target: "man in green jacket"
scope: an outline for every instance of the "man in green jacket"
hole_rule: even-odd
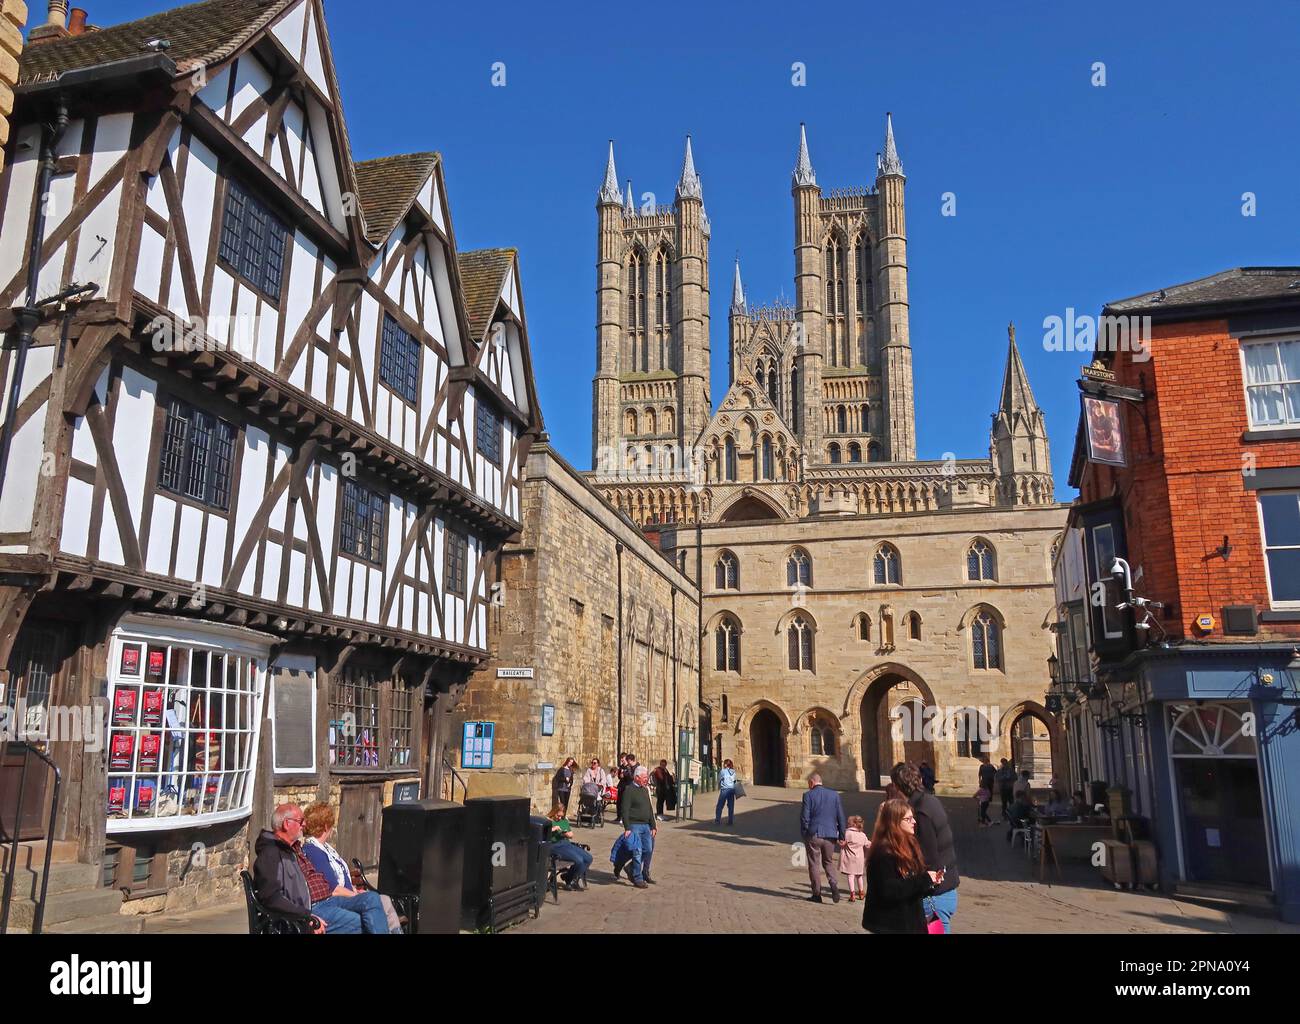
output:
[[[632,784],[627,787],[622,802],[621,811],[625,837],[633,856],[631,876],[635,887],[643,890],[649,884],[655,884],[649,874],[655,838],[657,834],[656,823],[648,789],[649,771],[643,766],[638,766],[633,777]]]

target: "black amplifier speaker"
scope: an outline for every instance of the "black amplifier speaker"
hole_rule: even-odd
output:
[[[425,800],[391,804],[383,809],[378,884],[379,890],[387,895],[418,895],[418,934],[457,934],[460,927],[462,887],[463,841],[467,814],[464,806],[443,800]]]

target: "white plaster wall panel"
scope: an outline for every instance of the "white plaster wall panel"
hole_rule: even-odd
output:
[[[306,44],[303,61],[303,67],[309,77],[325,95],[329,95],[330,91],[324,68],[320,34],[321,27],[318,23],[313,9],[308,15],[310,23],[308,27]]]
[[[289,569],[286,602],[291,605],[301,607],[305,604],[305,597],[306,575],[307,566],[305,553],[291,550],[289,554]]]
[[[321,162],[332,161],[327,147],[321,146],[318,141],[320,137],[314,127],[309,125],[306,132],[306,145],[303,150],[301,174],[301,195],[312,206],[323,213],[327,210],[324,199],[325,191],[322,174]]]
[[[422,590],[417,595],[417,631],[423,632],[435,638],[441,638],[441,632],[438,627],[436,618],[433,614],[433,608],[427,592]]]
[[[243,137],[244,142],[260,155],[263,151],[268,121],[268,114],[262,114],[246,132]],[[278,150],[278,146],[273,144],[272,151]]]
[[[225,109],[229,94],[229,82],[232,68],[228,64],[200,90],[197,95],[202,102],[225,119]]]
[[[89,525],[93,499],[93,486],[78,479],[69,477],[67,486],[60,546],[63,551],[75,556],[84,557],[88,546]]]
[[[321,208],[326,211],[331,222],[341,231],[347,229],[340,200],[341,189],[339,169],[333,152],[327,115],[325,109],[315,101],[309,99],[307,111],[309,134],[308,138],[312,148],[318,177],[317,185],[324,201]],[[304,172],[304,182],[310,175]],[[304,196],[308,196],[304,183]]]
[[[268,93],[273,80],[264,65],[252,53],[246,53],[238,59],[235,71],[236,78],[235,91],[227,118],[227,122],[234,123],[258,97]],[[260,152],[261,146],[253,148]]]
[[[242,543],[247,534],[257,510],[265,496],[265,471],[270,449],[270,441],[266,431],[249,424],[244,431],[244,443],[240,467],[240,483],[237,506],[233,511],[236,547]],[[252,570],[254,559],[250,558],[242,580],[239,585],[240,591],[251,592],[252,584]]]
[[[254,361],[273,373],[276,371],[276,343],[281,317],[270,303],[262,302],[255,322],[256,332],[256,351],[240,351],[243,358]],[[244,338],[250,335],[243,320],[235,326],[237,335]],[[286,333],[288,333],[288,325],[297,321],[286,321]]]
[[[231,307],[232,297],[236,282],[235,276],[218,261],[213,276],[212,290],[209,305],[210,311],[220,311],[223,315],[227,314]],[[173,276],[173,292],[176,286],[177,275],[174,271]]]
[[[431,177],[430,183],[431,191],[428,210],[434,222],[444,235],[448,233],[445,221],[443,216],[441,190],[438,186],[435,178]]]
[[[33,124],[15,132],[11,140],[10,161],[8,167],[10,179],[6,196],[5,216],[0,221],[0,281],[7,282],[20,272],[25,256],[27,234],[36,184],[41,130]],[[25,286],[15,299],[15,305],[25,302]]]
[[[434,175],[431,173],[419,192],[418,201],[425,211],[431,214],[435,208],[434,197]]]
[[[285,321],[285,345],[287,349],[299,326],[306,318],[312,304],[318,296],[314,292],[319,249],[300,231],[295,231],[292,241],[294,248],[291,259],[290,273],[281,300],[281,313]],[[274,348],[269,361],[263,364],[274,370]]]
[[[285,170],[284,178],[297,189],[302,168],[303,152],[303,142],[306,136],[306,123],[303,108],[295,101],[290,101],[286,106],[283,119],[283,124],[286,134],[290,164]],[[281,149],[277,144],[274,149]]]
[[[281,18],[271,30],[274,35],[294,58],[300,61],[303,47],[303,34],[306,11],[309,3],[303,2],[293,8]]]
[[[349,617],[348,601],[351,584],[351,576],[355,564],[350,558],[340,556],[337,561],[337,571],[334,586],[334,600],[333,615],[340,617]]]
[[[133,524],[138,524],[142,521],[143,503],[157,386],[156,382],[127,367],[123,372],[118,391],[118,402],[115,415],[113,442],[119,470],[129,505]]]
[[[437,305],[442,329],[436,336],[443,340],[452,365],[466,365],[465,350],[462,344],[454,313],[455,308],[452,296],[445,254],[442,246],[436,246],[433,252],[434,268],[434,278],[438,300]]]
[[[200,550],[199,546],[203,514],[194,506],[183,504],[181,508],[180,526],[177,538],[177,557],[174,578],[179,581],[193,581],[198,579]]]
[[[260,594],[263,600],[274,601],[278,599],[279,582],[283,550],[280,544],[268,541],[265,545]]]
[[[354,561],[353,566],[350,601],[348,608],[348,617],[360,620],[365,618],[365,603],[368,589],[369,577],[372,571],[369,566],[359,561]]]
[[[147,572],[163,575],[170,575],[170,559],[177,501],[164,494],[158,492],[153,499],[148,549],[145,555]]]
[[[203,551],[202,582],[208,586],[218,587],[223,583],[226,539],[228,524],[226,519],[221,514],[211,513],[207,517],[207,530]]]
[[[141,243],[136,278],[134,285],[134,290],[166,307],[166,298],[160,294],[165,245],[164,238],[146,225],[142,227]]]
[[[187,231],[197,279],[201,288],[207,269],[207,256],[213,223],[215,197],[218,183],[218,157],[201,139],[191,137],[182,201]]]
[[[383,597],[383,574],[377,567],[372,567],[369,571],[364,617],[367,621],[379,623]]]
[[[333,466],[326,464],[319,464],[319,488],[316,498],[316,525],[323,549],[326,572],[329,571],[331,554],[335,549],[335,524],[338,474]]]

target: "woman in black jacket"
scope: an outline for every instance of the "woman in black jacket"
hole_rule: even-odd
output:
[[[573,786],[577,763],[574,758],[570,757],[565,759],[553,778],[552,784],[553,794],[553,810],[560,809],[566,815]]]
[[[868,854],[865,903],[862,923],[865,930],[883,934],[926,934],[927,928],[922,901],[934,891],[935,884],[942,879],[942,872],[925,871],[924,857],[914,834],[916,825],[911,806],[901,798],[884,801],[879,810]]]

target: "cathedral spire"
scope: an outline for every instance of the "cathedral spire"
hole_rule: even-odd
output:
[[[624,213],[629,216],[634,216],[636,212],[633,197],[633,193],[631,179],[627,179],[627,187]]]
[[[1033,395],[1027,375],[1016,344],[1014,323],[1010,323],[1008,327],[1009,342],[999,412],[1010,419],[1017,415],[1028,415],[1038,411],[1038,407]]]
[[[904,176],[903,170],[896,146],[892,124],[892,114],[887,112],[885,151],[883,156],[878,156],[878,176],[893,175]]]
[[[617,182],[617,175],[614,158],[614,147],[613,140],[610,140],[608,157],[603,186],[600,191],[598,202],[602,204],[608,203],[618,205],[622,202]]]
[[[794,186],[816,185],[815,173],[811,163],[807,145],[805,124],[800,122],[800,142],[797,163],[793,173],[793,182]]]
[[[676,192],[678,198],[689,198],[702,200],[702,191],[700,178],[696,172],[694,164],[690,135],[687,135],[686,140],[684,161],[681,176]]]
[[[737,255],[735,265],[731,311],[738,313],[745,313],[745,301],[741,278],[739,258]]]

